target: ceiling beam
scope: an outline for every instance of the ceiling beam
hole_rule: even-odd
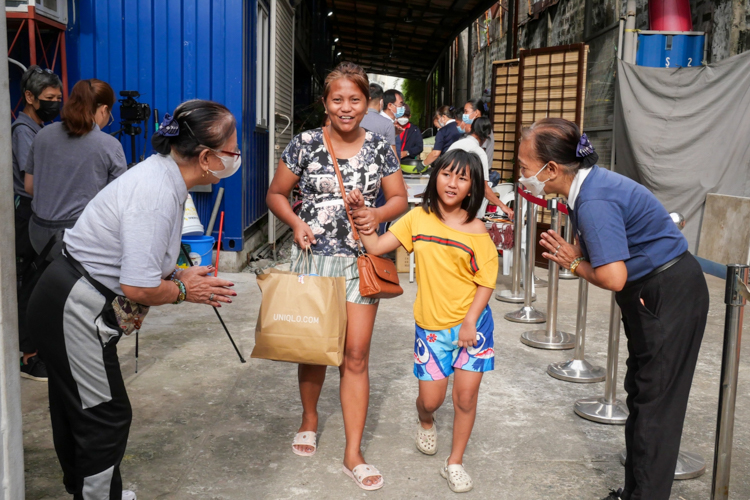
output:
[[[445,19],[455,19],[455,16],[433,17],[424,18],[418,17],[414,18],[415,23],[405,23],[403,16],[392,16],[384,15],[380,16],[376,15],[372,18],[376,25],[389,24],[387,23],[414,25],[418,25],[426,23],[431,26],[437,27],[441,25]],[[339,9],[334,9],[334,17],[338,16],[349,17],[357,19],[359,15],[356,10]]]
[[[379,38],[385,40],[390,40],[390,36],[395,36],[401,40],[408,40],[408,37],[413,37],[415,40],[430,41],[434,42],[436,37],[433,35],[428,35],[405,33],[400,33],[396,32],[393,34],[372,27],[362,26],[358,29],[358,33],[363,36],[370,35],[375,36],[379,35]],[[334,33],[334,37],[350,37],[357,36],[350,31],[346,32],[338,30]],[[359,40],[365,43],[369,42],[366,40]]]
[[[410,9],[416,13],[424,13],[435,14],[443,16],[456,16],[456,11],[454,10],[426,5],[418,6],[420,5],[410,5],[404,2],[389,0],[379,0],[375,1],[363,0],[356,0],[357,3],[361,5],[374,6],[383,6],[389,8],[393,8],[405,10]]]
[[[393,59],[385,61],[379,59],[367,58],[359,56],[361,57],[353,57],[349,59],[363,63],[364,64],[370,64],[384,66],[402,67],[406,69],[412,68],[420,72],[428,72],[431,67],[430,63],[420,65],[416,65],[403,60],[399,61]]]

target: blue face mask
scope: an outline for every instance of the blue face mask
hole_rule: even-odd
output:
[[[470,125],[472,124],[474,120],[469,117],[469,114],[464,113],[462,116],[462,120],[465,124]]]
[[[399,107],[398,106],[395,116],[395,118],[399,118],[403,116],[405,112],[405,107],[403,106]]]

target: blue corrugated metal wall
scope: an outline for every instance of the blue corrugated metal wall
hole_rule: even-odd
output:
[[[107,81],[117,93],[122,90],[138,90],[142,95],[140,100],[159,110],[160,116],[173,110],[179,103],[192,98],[211,99],[225,104],[237,118],[243,156],[242,176],[236,175],[215,186],[212,194],[200,193],[193,194],[202,221],[206,225],[219,186],[226,188],[222,208],[225,212],[223,245],[225,249],[238,251],[242,249],[243,231],[266,213],[264,198],[268,183],[267,172],[268,140],[249,140],[255,130],[255,21],[256,3],[239,0],[69,0],[75,3],[76,19],[71,16],[67,39],[71,88],[78,79],[95,77]],[[136,139],[138,155],[143,154],[144,142],[142,135]],[[130,157],[130,137],[122,141],[126,154]],[[119,123],[119,108],[115,105],[114,120]],[[150,140],[146,140],[146,155],[151,154]],[[154,131],[152,122],[149,126],[149,135]]]

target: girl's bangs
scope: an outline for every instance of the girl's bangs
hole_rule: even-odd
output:
[[[469,161],[462,161],[458,158],[454,158],[452,162],[446,165],[442,166],[439,170],[446,170],[452,173],[456,173],[459,175],[463,175],[470,174],[471,171]]]

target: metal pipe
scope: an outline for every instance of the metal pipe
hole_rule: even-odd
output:
[[[213,229],[223,196],[224,192],[224,188],[220,187],[218,191],[217,195],[212,211],[209,222],[207,226],[205,236],[212,236]]]
[[[532,305],[533,297],[533,271],[535,256],[535,245],[536,223],[537,212],[536,207],[532,202],[526,200],[526,214],[527,218],[526,231],[527,250],[526,255],[526,265],[524,271],[524,298],[523,307],[517,311],[505,314],[505,319],[509,321],[523,323],[542,323],[547,320],[544,314],[534,309]]]
[[[2,385],[0,391],[0,498],[19,499],[25,498],[23,431],[21,404],[21,389],[19,363],[19,351],[17,314],[15,261],[11,257],[14,251],[14,207],[12,193],[12,155],[4,154],[0,159],[0,190],[7,195],[0,198],[0,215],[4,221],[0,228],[0,282],[0,378]],[[11,152],[11,99],[9,93],[8,40],[6,14],[4,8],[0,14],[0,115],[5,117],[0,124],[0,142],[3,151]]]
[[[619,306],[616,302],[614,291],[611,295],[611,301],[610,322],[609,326],[610,332],[608,346],[608,356],[606,369],[605,390],[604,400],[608,404],[613,404],[616,400],[617,369],[619,354],[620,325],[621,313]]]
[[[579,278],[578,307],[576,321],[576,342],[574,354],[574,359],[579,360],[583,360],[584,359],[587,312],[588,288],[588,283],[584,278]]]
[[[637,43],[636,32],[636,0],[629,0],[627,1],[625,30],[623,44],[623,60],[628,63],[635,64],[635,56],[634,58]]]
[[[579,278],[578,301],[578,305],[576,322],[575,345],[574,358],[566,362],[553,363],[549,365],[547,371],[549,375],[560,380],[579,383],[587,383],[600,382],[604,380],[606,375],[604,367],[595,366],[585,360],[585,338],[587,314],[588,288],[588,283],[584,278]]]
[[[716,432],[716,438],[711,495],[712,500],[728,499],[735,409],[740,351],[740,345],[746,296],[741,293],[741,286],[747,292],[748,274],[749,265],[741,264],[729,264],[727,268],[727,277],[725,293],[726,312],[722,361],[721,380]]]
[[[522,249],[521,251],[523,232],[523,213],[522,198],[519,192],[519,183],[514,184],[515,191],[514,204],[515,213],[514,228],[514,243],[512,257],[513,261],[512,278],[512,282],[510,290],[502,290],[496,294],[496,300],[509,303],[523,303],[525,294],[521,292],[521,278],[522,270],[524,266],[522,258]],[[532,295],[532,301],[535,300],[535,295]]]
[[[573,244],[573,236],[572,223],[569,216],[565,214],[562,214],[566,221],[565,226],[565,239],[568,244]],[[559,279],[577,279],[578,277],[567,268],[563,268],[559,270]]]
[[[549,278],[547,302],[547,321],[546,330],[525,331],[521,337],[521,342],[531,347],[556,350],[573,349],[575,341],[574,336],[568,333],[557,330],[558,289],[558,277],[559,265],[553,260],[549,260]],[[554,198],[547,201],[551,216],[550,229],[558,234],[560,230],[560,213],[557,206],[562,202],[561,198]]]
[[[524,271],[524,306],[530,306],[532,301],[534,271],[535,261],[535,249],[536,251],[535,239],[537,223],[537,207],[531,202],[527,200],[527,214],[526,237],[527,244],[526,251],[527,262]]]
[[[605,384],[605,393],[604,397],[582,399],[575,402],[574,411],[583,418],[600,423],[621,425],[625,423],[629,413],[627,408],[621,401],[616,399],[617,372],[620,329],[620,309],[616,302],[615,293],[611,292],[611,301],[608,350]]]

